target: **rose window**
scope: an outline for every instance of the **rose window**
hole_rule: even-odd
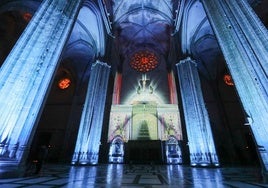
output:
[[[142,73],[148,72],[154,69],[158,66],[159,62],[158,58],[154,53],[147,50],[145,51],[141,51],[134,54],[131,59],[130,64],[132,68],[140,72],[144,72]]]

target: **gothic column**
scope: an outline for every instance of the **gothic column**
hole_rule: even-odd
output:
[[[68,0],[44,0],[39,9],[34,16],[2,66],[0,72],[0,161],[0,165],[13,166],[17,166],[23,162],[28,153],[29,148],[36,126],[40,114],[54,73],[58,63],[62,50],[71,30],[80,6],[80,0],[76,1]]]
[[[188,142],[190,154],[190,161],[192,166],[205,166],[212,165],[217,166],[219,165],[218,158],[216,152],[213,138],[212,134],[208,115],[203,98],[199,77],[196,65],[194,61],[189,58],[183,60],[176,64],[177,68],[181,94],[182,98],[184,115],[185,119]]]
[[[83,110],[81,118],[80,124],[75,150],[73,155],[72,164],[79,164],[83,165],[92,164],[97,164],[98,162],[99,148],[103,122],[103,117],[104,113],[107,89],[109,77],[110,70],[110,66],[104,63],[97,61],[92,67],[88,87],[86,99]]]
[[[268,174],[268,136],[268,128],[267,124],[268,114],[268,46],[268,32],[267,30],[256,15],[246,0],[223,0],[219,1],[209,0],[202,0],[202,2],[206,11],[212,27],[218,40],[226,61],[228,67],[235,83],[235,85],[248,119],[250,119],[250,124],[256,143],[258,151],[263,167],[264,172]]]

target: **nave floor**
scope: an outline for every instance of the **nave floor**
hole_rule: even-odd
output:
[[[34,175],[28,174],[27,176],[20,178],[14,178],[0,179],[0,188],[22,188],[24,187],[31,188],[59,187],[74,188],[95,187],[114,188],[118,187],[127,188],[136,188],[140,187],[151,188],[165,188],[169,187],[192,188],[220,188],[224,187],[231,188],[259,188],[268,187],[268,184],[262,183],[261,172],[259,168],[255,167],[250,167],[240,168],[236,167],[208,168],[195,168],[187,166],[175,165],[137,165],[115,164],[102,164],[94,166],[77,166],[59,165],[45,164],[40,174],[38,175]]]

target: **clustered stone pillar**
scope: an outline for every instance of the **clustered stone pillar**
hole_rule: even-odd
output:
[[[211,130],[208,114],[205,105],[202,93],[199,76],[195,62],[189,58],[181,61],[176,65],[178,74],[181,94],[184,114],[186,126],[186,132],[187,132],[191,166],[219,166],[218,156],[217,155]]]
[[[93,164],[97,164],[98,162],[99,151],[101,134],[102,130],[103,120],[108,82],[109,78],[110,71],[110,67],[105,63],[97,61],[96,63],[92,65],[92,66],[85,103],[84,106],[80,123],[78,135],[75,150],[73,155],[72,164],[84,165]]]
[[[209,0],[202,0],[205,9],[212,27],[218,40],[227,64],[235,84],[238,93],[250,124],[256,143],[258,151],[262,164],[265,177],[268,177],[268,136],[268,128],[267,124],[268,116],[268,48],[268,31],[259,19],[246,0],[223,0],[219,1]]]
[[[24,162],[29,150],[29,146],[36,128],[36,123],[39,117],[51,83],[53,76],[58,64],[61,53],[71,31],[79,9],[81,0],[74,1],[72,0],[44,0],[39,9],[33,17],[31,21],[18,41],[2,66],[0,72],[0,149],[0,166],[18,166]]]

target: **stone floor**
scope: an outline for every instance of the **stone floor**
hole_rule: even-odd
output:
[[[76,188],[85,187],[89,188],[108,187],[114,188],[119,187],[135,188],[139,187],[152,188],[178,187],[211,188],[219,188],[223,187],[232,188],[247,188],[268,187],[268,184],[262,183],[261,173],[259,168],[255,167],[240,168],[236,167],[208,168],[193,168],[188,166],[174,165],[134,165],[112,164],[103,164],[95,166],[79,166],[57,165],[45,164],[39,175],[33,175],[32,173],[34,169],[30,170],[24,177],[18,178],[10,178],[0,179],[0,188],[27,187],[39,188],[46,187],[59,187]]]

